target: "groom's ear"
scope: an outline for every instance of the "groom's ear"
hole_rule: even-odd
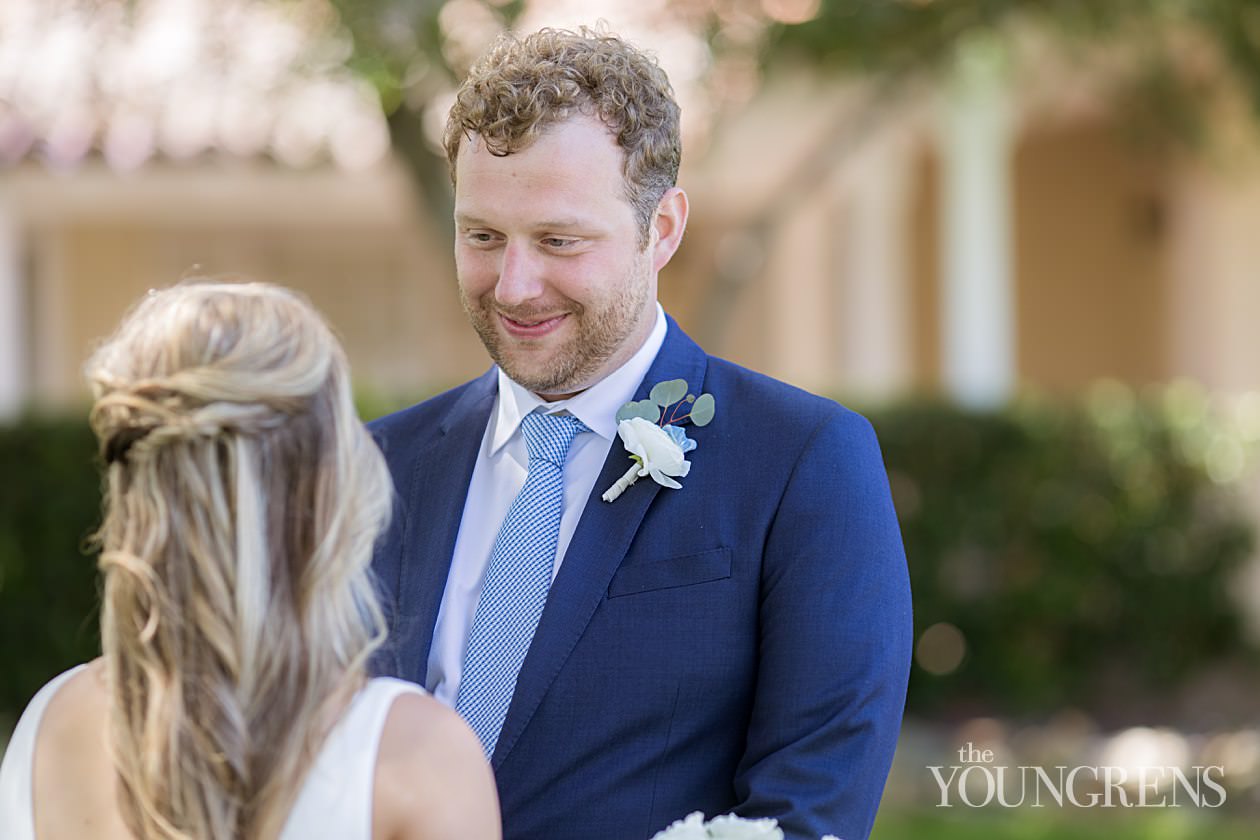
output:
[[[673,187],[666,192],[660,200],[652,222],[653,228],[653,235],[651,243],[653,270],[659,272],[670,260],[681,244],[688,216],[689,207],[687,195],[681,188]]]

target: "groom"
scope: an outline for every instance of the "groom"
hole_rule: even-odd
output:
[[[657,276],[682,242],[689,200],[675,184],[680,157],[679,114],[668,81],[653,59],[613,36],[545,30],[519,41],[503,38],[473,67],[448,118],[445,142],[455,185],[456,261],[461,301],[496,366],[471,383],[373,423],[400,495],[396,515],[374,563],[392,621],[387,669],[424,686],[465,716],[482,741],[496,773],[507,839],[642,840],[691,811],[776,817],[790,838],[865,838],[870,831],[898,737],[910,659],[911,617],[906,564],[878,445],[868,422],[838,405],[705,354],[657,304]],[[696,447],[677,489],[643,476],[612,503],[600,498],[633,464],[618,434],[617,411],[625,402],[647,399],[654,384],[679,379],[717,403],[713,422],[681,424]]]

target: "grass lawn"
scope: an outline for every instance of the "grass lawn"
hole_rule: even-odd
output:
[[[1256,840],[1260,833],[1255,824],[1221,818],[1209,812],[1182,809],[1144,812],[1124,811],[1079,810],[1064,813],[1030,809],[1000,810],[943,809],[931,811],[898,811],[886,808],[879,814],[871,840]]]

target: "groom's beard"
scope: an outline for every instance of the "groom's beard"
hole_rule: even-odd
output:
[[[647,306],[650,286],[643,274],[646,258],[637,259],[630,275],[606,292],[603,298],[590,301],[587,306],[565,297],[558,305],[505,307],[496,302],[493,289],[473,300],[460,288],[461,303],[471,323],[493,360],[511,379],[532,392],[544,395],[574,394],[589,387],[609,372],[605,366],[619,353],[628,358],[635,350],[625,346],[639,328]],[[528,323],[563,313],[568,317],[556,333],[536,339],[523,339],[506,333],[499,319],[502,315],[515,321]]]

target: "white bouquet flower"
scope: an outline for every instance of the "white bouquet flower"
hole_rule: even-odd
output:
[[[650,840],[784,840],[783,831],[778,828],[777,821],[771,818],[747,819],[728,814],[715,817],[707,823],[702,812],[694,812],[658,833]],[[821,840],[840,840],[832,835],[827,835]]]

